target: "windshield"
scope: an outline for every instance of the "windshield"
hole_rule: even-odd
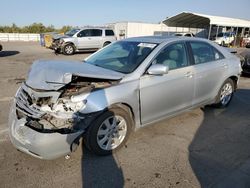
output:
[[[87,59],[86,63],[92,64],[100,67],[124,73],[130,73],[134,71],[142,62],[152,51],[157,45],[158,44],[150,43],[133,42],[125,41],[119,41],[108,46],[103,49]]]
[[[81,30],[79,29],[73,29],[65,33],[65,35],[72,37],[73,35],[79,31]]]

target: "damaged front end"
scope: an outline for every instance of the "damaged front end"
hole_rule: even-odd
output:
[[[43,159],[53,159],[68,154],[76,149],[82,135],[90,124],[102,111],[96,111],[85,113],[84,110],[86,108],[88,101],[88,96],[97,90],[106,88],[117,83],[119,80],[112,80],[96,78],[91,78],[74,75],[71,75],[71,81],[65,84],[52,82],[51,84],[61,84],[58,90],[54,90],[34,89],[27,84],[27,82],[23,83],[17,92],[11,110],[9,119],[10,137],[13,144],[20,150],[33,156]]]

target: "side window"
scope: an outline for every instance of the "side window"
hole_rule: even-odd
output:
[[[114,36],[114,34],[113,30],[105,30],[105,36]]]
[[[217,48],[212,47],[213,49],[215,60],[220,60],[225,58],[224,55],[220,52],[218,51],[220,50],[215,49]]]
[[[77,37],[86,37],[91,36],[91,30],[90,29],[86,29],[81,31],[77,34]]]
[[[190,45],[193,53],[195,64],[200,64],[213,61],[215,60],[215,56],[213,47],[207,43],[201,42],[190,42]]]
[[[184,67],[188,65],[187,57],[184,43],[176,43],[168,46],[164,49],[160,53],[156,58],[156,64],[163,64],[168,66],[170,70],[179,68]]]
[[[96,36],[102,36],[102,30],[98,29],[91,29],[91,36],[95,37]]]

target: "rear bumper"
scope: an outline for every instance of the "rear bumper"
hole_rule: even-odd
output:
[[[23,152],[38,158],[43,159],[48,159],[48,160],[57,158],[71,153],[72,149],[72,144],[74,144],[74,141],[78,140],[84,131],[82,130],[73,133],[67,134],[63,134],[55,132],[51,133],[42,133],[34,130],[30,128],[25,125],[27,121],[25,118],[17,119],[15,106],[16,105],[12,105],[10,112],[9,119],[9,134],[12,144],[18,149]],[[15,100],[14,103],[15,104]]]

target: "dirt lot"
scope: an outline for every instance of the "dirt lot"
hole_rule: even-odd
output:
[[[7,125],[8,113],[11,100],[21,82],[25,77],[32,62],[37,59],[64,59],[81,60],[90,54],[84,53],[71,56],[55,55],[51,50],[43,48],[36,43],[15,42],[10,43],[2,43],[5,51],[0,53],[0,172],[0,187],[116,187],[250,187],[250,78],[241,77],[239,88],[230,106],[226,109],[214,109],[210,107],[203,109],[197,109],[173,118],[142,129],[132,134],[126,146],[114,155],[105,157],[98,157],[91,154],[81,145],[68,161],[64,157],[51,161],[46,161],[37,159],[17,151],[11,144],[8,137]]]

